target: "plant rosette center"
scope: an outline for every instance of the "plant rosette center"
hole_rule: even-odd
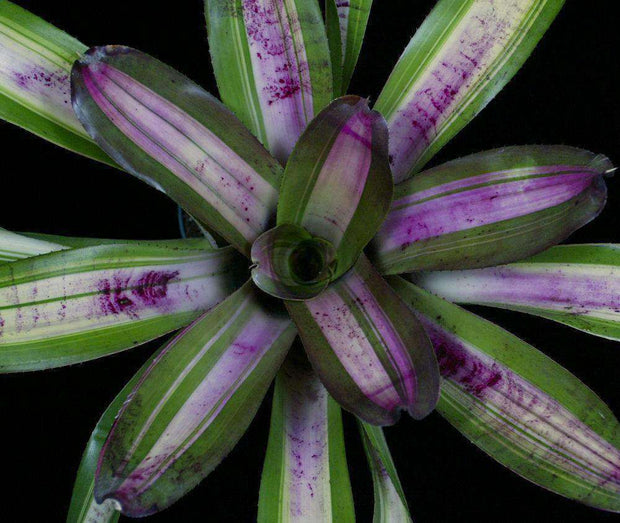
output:
[[[322,292],[335,277],[337,264],[336,251],[331,242],[312,235],[302,227],[290,224],[282,224],[260,235],[253,244],[251,249],[252,269],[252,279],[259,288],[270,295],[287,300],[305,300],[315,297]]]

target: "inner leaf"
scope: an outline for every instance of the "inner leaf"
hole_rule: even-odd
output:
[[[303,228],[295,225],[283,224],[261,235],[253,244],[251,254],[253,264],[252,277],[257,286],[267,293],[280,298],[294,300],[304,300],[317,296],[332,280],[336,263],[334,247],[329,241],[313,236]]]

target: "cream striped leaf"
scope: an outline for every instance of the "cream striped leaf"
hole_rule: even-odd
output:
[[[203,241],[203,250],[195,249],[195,242],[189,241],[190,248],[183,249],[178,241],[171,245],[151,243],[141,244],[112,244],[55,252],[0,265],[0,372],[35,370],[72,364],[111,354],[137,345],[179,328],[224,299],[240,285],[246,263],[232,247],[210,251],[207,241]]]
[[[278,303],[268,300],[249,282],[219,305],[194,322],[167,345],[139,381],[119,414],[104,445],[99,463],[95,485],[95,499],[100,503],[107,499],[116,500],[123,514],[133,517],[145,516],[166,508],[186,493],[211,472],[232,449],[246,430],[295,337],[295,329]]]
[[[0,5],[0,118],[15,124],[56,144],[94,159],[113,165],[114,163],[90,138],[74,114],[71,103],[70,73],[72,64],[87,48],[77,40],[8,0],[1,0]]]
[[[562,7],[564,0],[440,0],[411,40],[389,78],[374,107],[386,117],[390,134],[390,153],[395,181],[400,182],[419,170],[494,97],[521,67]]]
[[[0,228],[0,263],[13,261],[51,252],[65,249],[66,247],[58,243],[30,237],[14,233],[5,229]]]
[[[328,45],[321,13],[317,0],[205,0],[205,12],[212,62],[222,100],[243,122],[278,160],[285,163],[298,138],[311,120],[332,98],[332,81]]]
[[[359,428],[372,477],[374,494],[374,506],[373,523],[412,523],[406,499],[382,429],[359,420]]]
[[[346,94],[360,53],[373,0],[352,0],[348,1],[336,0],[327,0],[325,6],[327,35],[330,48],[335,96],[341,96]]]
[[[296,347],[289,355],[277,376],[272,407],[270,435],[262,474],[259,504],[258,519],[259,523],[307,521],[346,523],[355,521],[353,501],[346,460],[340,408],[329,395],[305,358],[302,347]]]
[[[453,302],[485,305],[519,311],[544,317],[605,338],[620,341],[620,245],[592,244],[588,245],[564,245],[551,248],[533,257],[516,263],[476,270],[429,272],[413,273],[409,277],[418,285]]]
[[[601,509],[620,512],[620,425],[612,412],[594,393],[573,375],[531,346],[497,326],[440,298],[433,295],[398,277],[389,277],[389,281],[401,297],[416,310],[436,350],[442,377],[441,397],[437,407],[438,412],[477,446],[489,455],[521,476],[551,491]]]

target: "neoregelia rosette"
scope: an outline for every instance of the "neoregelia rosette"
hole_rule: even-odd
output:
[[[47,369],[106,356],[182,328],[138,373],[106,411],[94,431],[79,470],[68,521],[108,522],[123,514],[140,518],[170,506],[209,474],[234,447],[247,428],[275,378],[272,420],[258,508],[259,521],[352,521],[354,512],[344,447],[340,406],[357,417],[375,488],[375,521],[410,521],[406,500],[381,427],[395,423],[403,411],[418,420],[435,409],[483,451],[520,475],[554,492],[605,510],[620,511],[620,425],[605,404],[573,375],[516,336],[452,303],[482,304],[532,313],[614,340],[620,338],[620,247],[613,245],[555,246],[599,214],[607,200],[604,176],[614,170],[607,157],[567,146],[513,146],[474,154],[424,170],[424,166],[513,77],[563,6],[560,0],[439,0],[402,55],[375,104],[346,92],[359,54],[372,2],[326,0],[323,12],[317,0],[206,0],[205,10],[211,55],[222,102],[180,73],[147,54],[119,44],[88,48],[7,0],[0,1],[0,116],[61,146],[129,172],[170,196],[205,232],[205,238],[141,242],[61,237],[0,231],[0,372]]]

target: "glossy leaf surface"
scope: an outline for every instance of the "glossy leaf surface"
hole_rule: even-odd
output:
[[[369,110],[366,100],[353,96],[346,96],[333,102],[314,119],[299,140],[287,164],[280,192],[277,214],[277,224],[293,224],[304,228],[312,235],[329,241],[336,250],[336,264],[334,270],[334,278],[344,274],[353,264],[364,247],[378,229],[388,210],[392,195],[392,183],[387,156],[388,140],[384,119],[377,113]]]
[[[110,404],[97,423],[90,437],[80,463],[73,491],[66,523],[115,523],[121,514],[115,509],[113,500],[108,500],[101,504],[97,503],[94,497],[95,474],[100,453],[111,429],[115,418],[133,389],[160,353],[161,349],[152,355],[118,394]]]
[[[319,294],[329,283],[333,275],[335,252],[331,243],[311,235],[303,228],[288,224],[284,224],[268,231],[259,237],[252,246],[251,257],[253,263],[252,278],[255,284],[262,290],[273,296],[285,299],[309,299]]]

